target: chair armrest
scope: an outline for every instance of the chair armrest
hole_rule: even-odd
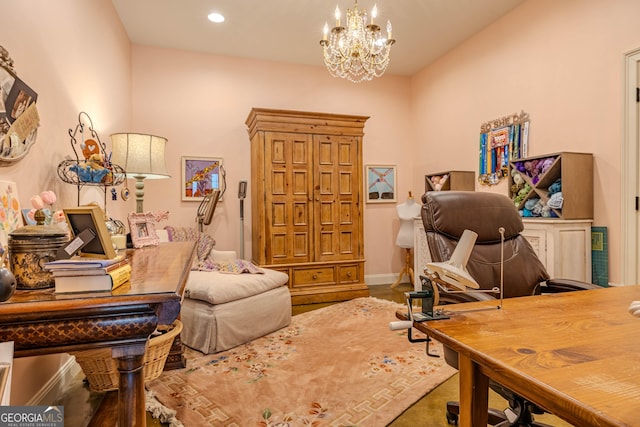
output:
[[[601,286],[585,282],[569,279],[550,279],[545,282],[547,283],[540,287],[541,293],[558,293],[563,292],[583,290],[596,289],[602,288]]]

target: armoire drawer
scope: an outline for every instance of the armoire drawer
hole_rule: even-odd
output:
[[[301,286],[323,284],[332,284],[336,282],[335,273],[335,269],[332,267],[313,267],[309,268],[293,268],[293,286]]]
[[[356,283],[360,280],[359,273],[359,265],[343,265],[339,267],[339,275],[338,275],[340,283]]]

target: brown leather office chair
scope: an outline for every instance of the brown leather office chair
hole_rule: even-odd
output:
[[[504,250],[504,298],[596,288],[599,286],[573,280],[551,279],[531,246],[521,233],[524,228],[522,220],[513,202],[504,195],[485,192],[455,191],[426,192],[422,198],[423,204],[421,214],[431,257],[434,262],[448,261],[465,229],[478,233],[475,244],[466,267],[471,275],[485,291],[500,286],[501,251]],[[490,410],[489,421],[491,425],[510,426],[547,426],[533,420],[533,413],[542,413],[541,409],[491,380],[490,387],[510,402],[506,411]],[[440,304],[457,303],[499,298],[497,294],[476,292],[451,293],[441,290],[440,295]],[[457,402],[448,402],[447,407],[447,420],[453,424],[457,423],[459,408]],[[457,369],[457,353],[445,347],[445,360]],[[504,228],[504,249],[502,245],[500,227]]]

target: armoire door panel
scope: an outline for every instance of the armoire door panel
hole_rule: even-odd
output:
[[[310,148],[306,137],[292,138],[291,151],[291,163],[297,165],[302,165],[307,168],[309,161],[309,150]]]
[[[352,202],[340,202],[340,219],[339,221],[340,225],[353,225],[353,214],[352,212],[354,208]]]
[[[309,257],[309,233],[304,231],[293,233],[293,255],[294,259],[300,260],[302,258],[305,262]]]
[[[334,243],[336,239],[333,232],[328,232],[322,231],[320,234],[319,244],[320,250],[319,250],[321,255],[326,256],[335,255],[336,249]]]
[[[353,238],[354,233],[348,230],[340,232],[340,247],[339,252],[343,255],[353,255],[355,250],[355,242]]]
[[[271,183],[270,181],[271,194],[278,195],[286,195],[286,171],[282,170],[272,170],[271,175]]]
[[[272,207],[271,224],[272,229],[279,227],[286,227],[287,223],[287,206],[286,202],[272,202],[271,207]]]
[[[353,165],[358,163],[356,158],[357,154],[354,150],[354,146],[351,140],[346,142],[340,142],[338,149],[338,161],[340,165]]]
[[[291,191],[293,195],[299,196],[301,195],[306,197],[309,193],[309,187],[310,183],[309,178],[309,172],[306,170],[292,170],[291,173],[292,178],[292,182]]]
[[[284,138],[274,136],[270,141],[270,159],[271,163],[276,164],[283,164],[286,162],[285,157],[285,146],[286,142]]]
[[[287,257],[287,233],[273,233],[270,240],[271,244],[271,252],[270,256],[274,261],[283,259]]]
[[[320,218],[319,219],[321,226],[330,225],[334,225],[334,219],[333,209],[334,205],[332,201],[322,202],[318,205],[320,206],[319,213]]]
[[[350,171],[341,171],[339,178],[339,191],[340,195],[352,195],[354,190],[354,186],[353,173]]]
[[[333,148],[334,144],[328,136],[325,136],[324,139],[319,139],[317,147],[317,164],[322,165],[333,165],[334,161],[334,155],[333,157],[334,150]]]
[[[306,200],[302,202],[294,202],[292,206],[293,212],[292,219],[293,217],[293,226],[302,226],[307,227],[310,225],[309,222],[309,204]]]

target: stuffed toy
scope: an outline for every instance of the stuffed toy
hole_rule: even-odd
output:
[[[430,179],[433,184],[434,188],[436,191],[440,191],[447,180],[448,178],[448,174],[446,174],[441,176],[435,175],[431,177],[430,178]]]
[[[100,155],[100,147],[96,141],[92,139],[89,139],[80,144],[82,145],[81,146],[84,158],[88,160],[93,156],[96,155]]]
[[[103,166],[102,156],[99,154],[92,154],[84,163],[76,164],[70,167],[69,169],[77,174],[80,182],[102,183],[111,171]]]

